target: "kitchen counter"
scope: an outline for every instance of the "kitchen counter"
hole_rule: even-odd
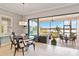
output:
[[[10,35],[8,35],[0,35],[0,37],[6,37]]]
[[[0,46],[4,45],[10,42],[10,40],[9,35],[0,35]]]

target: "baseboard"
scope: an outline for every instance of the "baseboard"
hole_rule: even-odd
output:
[[[6,43],[0,45],[2,46],[5,46],[10,44],[10,42]]]

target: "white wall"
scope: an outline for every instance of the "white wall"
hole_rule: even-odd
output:
[[[28,33],[28,25],[28,21],[26,16],[25,15],[22,19],[22,21],[23,21],[27,22],[27,23],[26,27],[22,26],[20,26],[21,30],[21,33]]]

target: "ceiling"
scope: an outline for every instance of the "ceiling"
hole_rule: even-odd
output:
[[[51,10],[58,8],[65,7],[66,6],[70,6],[74,4],[72,3],[68,4],[70,3],[25,3],[24,6],[24,12],[23,9],[23,4],[21,3],[0,3],[0,9],[5,10],[10,12],[15,13],[19,15],[27,15],[40,12],[44,11],[48,11],[49,9],[53,9]]]

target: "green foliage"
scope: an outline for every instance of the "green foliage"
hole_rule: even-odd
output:
[[[52,36],[53,38],[57,38],[58,36],[58,32],[52,32]]]
[[[59,33],[58,34],[60,33],[61,29],[61,28],[57,26],[55,30]]]

